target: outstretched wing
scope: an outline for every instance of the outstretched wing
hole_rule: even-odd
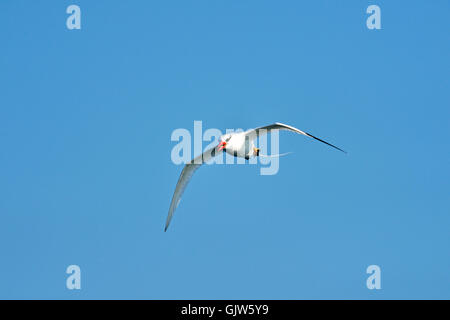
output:
[[[185,165],[181,173],[176,186],[175,191],[173,195],[165,225],[165,232],[169,225],[175,211],[181,199],[181,197],[195,171],[204,163],[208,161],[214,157],[218,154],[223,152],[216,147],[209,149],[202,154],[195,158]]]
[[[245,132],[246,136],[251,136],[249,137],[255,138],[270,131],[271,130],[286,130],[298,133],[312,138],[328,145],[332,147],[345,153],[347,152],[325,141],[310,134],[288,125],[280,123],[275,123],[270,125],[257,128],[249,130]]]

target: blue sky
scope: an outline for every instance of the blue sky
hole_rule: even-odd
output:
[[[450,48],[448,19],[449,1],[160,1],[8,1],[0,1],[0,250],[0,298],[119,299],[450,299],[449,166]],[[167,233],[163,229],[171,197],[182,168],[171,163],[171,132],[179,127],[192,130],[194,120],[202,120],[204,128],[250,128],[280,121],[312,133],[350,152],[346,155],[302,136],[281,132],[280,152],[295,152],[281,159],[277,175],[261,177],[258,166],[217,165],[200,168],[188,187]],[[81,267],[82,290],[67,290],[65,269],[73,263]],[[71,3],[81,6],[82,30],[66,29],[66,9]],[[380,5],[382,30],[367,30],[365,9],[371,4]],[[366,289],[366,268],[373,263],[381,267],[381,290]]]

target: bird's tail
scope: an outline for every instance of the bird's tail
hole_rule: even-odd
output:
[[[290,154],[294,152],[288,152],[286,153],[273,155],[269,155],[259,154],[260,157],[268,158],[272,158],[284,156]]]

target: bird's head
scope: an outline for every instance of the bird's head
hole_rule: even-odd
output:
[[[218,149],[221,150],[225,149],[229,140],[230,140],[231,136],[231,134],[226,134],[222,136],[221,136],[219,140],[219,142]]]

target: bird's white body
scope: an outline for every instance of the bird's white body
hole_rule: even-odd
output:
[[[256,155],[255,150],[254,140],[249,139],[245,132],[240,132],[238,133],[233,133],[229,135],[230,137],[224,149],[225,152],[236,157],[244,158],[248,159]]]

